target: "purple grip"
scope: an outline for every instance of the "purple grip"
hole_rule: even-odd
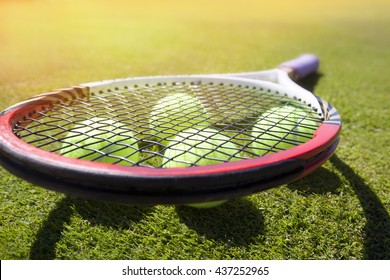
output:
[[[291,69],[293,72],[294,79],[297,80],[305,77],[311,74],[316,72],[319,66],[319,61],[318,57],[312,54],[304,54],[297,58],[283,63],[279,66],[279,68],[286,69]]]

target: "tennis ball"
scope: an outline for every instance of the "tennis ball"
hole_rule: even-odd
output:
[[[132,132],[126,129],[123,129],[124,124],[113,120],[95,117],[95,118],[78,123],[67,135],[62,145],[61,154],[73,158],[78,158],[86,160],[94,160],[107,163],[116,163],[124,165],[131,165],[131,162],[135,163],[139,161],[140,155],[138,151],[138,146],[137,141]],[[127,160],[120,160],[120,158],[124,158]]]
[[[216,207],[226,202],[226,200],[217,200],[219,201],[215,201],[199,203],[187,204],[187,206],[203,209],[207,208],[211,208]]]
[[[255,151],[256,154],[261,155],[287,149],[298,145],[311,139],[318,125],[314,118],[307,118],[303,116],[311,115],[308,112],[301,108],[290,105],[281,106],[272,108],[263,113],[257,120],[252,129],[252,136],[255,140],[251,146]]]
[[[215,164],[227,161],[237,160],[236,154],[238,154],[238,150],[235,144],[231,142],[229,138],[216,130],[208,128],[204,130],[192,128],[194,129],[188,129],[180,133],[173,138],[165,151],[162,167],[168,168],[173,167],[186,167],[194,165],[206,165]]]
[[[202,130],[196,129],[189,129],[180,133],[174,138],[171,141],[165,152],[162,166],[166,168],[179,167],[187,167],[193,165],[207,165],[220,163],[226,161],[234,161],[238,159],[236,155],[238,151],[237,147],[233,144],[227,136],[221,134],[217,131],[213,129]],[[227,201],[225,200],[218,200],[209,202],[188,204],[188,206],[199,208],[208,208],[215,207]]]
[[[170,94],[159,100],[150,113],[150,128],[157,132],[156,136],[162,143],[167,144],[168,139],[173,138],[178,133],[184,130],[195,126],[200,127],[208,126],[209,124],[206,120],[204,108],[199,100],[194,96],[183,93],[178,93],[174,94]]]
[[[317,121],[313,118],[298,118],[297,121],[297,126],[295,130],[296,134],[296,138],[299,142],[303,143],[308,141],[313,138],[314,133],[318,127],[319,125],[319,121]]]

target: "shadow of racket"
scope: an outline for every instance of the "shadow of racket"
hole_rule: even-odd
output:
[[[330,159],[330,161],[343,175],[349,182],[357,197],[358,198],[363,209],[366,220],[365,230],[364,259],[390,259],[390,216],[380,199],[365,181],[349,166],[334,154]]]
[[[48,260],[55,259],[56,255],[55,250],[56,245],[61,239],[67,225],[70,224],[72,216],[77,212],[81,216],[93,225],[102,225],[108,228],[129,228],[133,224],[142,220],[144,216],[152,210],[152,207],[148,207],[144,206],[140,207],[107,203],[103,202],[75,199],[67,196],[58,202],[56,208],[51,211],[48,217],[43,223],[37,234],[34,242],[30,250],[30,259]]]

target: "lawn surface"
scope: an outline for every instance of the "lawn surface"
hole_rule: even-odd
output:
[[[306,52],[316,53],[322,61],[319,75],[303,84],[336,107],[343,117],[343,132],[337,152],[322,168],[300,181],[233,201],[212,209],[199,210],[181,206],[133,207],[72,198],[29,184],[0,167],[0,259],[390,259],[390,94],[390,2],[385,0],[271,1],[221,1],[185,1],[173,0],[157,1],[84,0],[66,1],[42,0],[8,1],[0,0],[0,110],[38,93],[91,81],[123,77],[168,74],[237,72],[271,68],[281,62]]]

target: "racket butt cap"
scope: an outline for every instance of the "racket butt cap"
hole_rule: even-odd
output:
[[[280,64],[278,68],[283,70],[286,71],[293,80],[298,80],[306,77],[317,72],[319,65],[319,60],[317,56],[313,54],[303,54],[297,58],[285,62],[281,64]]]

